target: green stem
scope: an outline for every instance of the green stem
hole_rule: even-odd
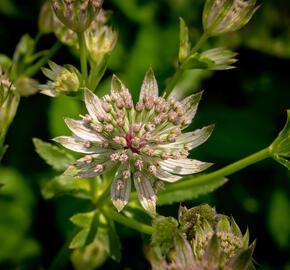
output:
[[[117,212],[111,208],[107,207],[103,209],[103,213],[109,218],[119,223],[143,233],[151,235],[154,231],[154,228],[148,225],[138,222],[131,218],[129,218]]]
[[[197,51],[198,50],[199,50],[202,45],[209,37],[209,35],[205,32],[204,32],[199,40],[192,49],[191,48],[190,55],[191,55]]]
[[[176,70],[174,74],[171,78],[169,82],[166,87],[165,92],[165,97],[168,97],[170,93],[171,93],[175,86],[178,81],[183,74],[184,72],[183,68],[182,70],[180,65]]]
[[[80,56],[81,70],[83,78],[84,81],[87,82],[88,76],[87,61],[86,46],[85,41],[84,32],[80,32],[76,34],[78,34],[78,38],[80,51]]]
[[[198,177],[195,177],[194,180],[190,179],[191,180],[182,181],[175,184],[169,185],[168,186],[166,190],[178,189],[182,189],[190,186],[192,182],[193,181],[201,183],[202,182],[206,182],[215,179],[219,178],[223,178],[232,174],[253,164],[270,157],[269,147],[268,149],[268,147],[264,149],[247,157],[242,159],[212,173],[202,175]]]
[[[33,77],[39,70],[42,66],[44,66],[51,57],[60,49],[62,45],[60,41],[57,41],[49,51],[49,52],[33,65],[31,67],[27,68],[24,74],[29,77]]]
[[[183,69],[182,68],[183,63],[185,63],[191,55],[197,51],[201,46],[208,38],[209,37],[207,33],[204,32],[197,43],[196,44],[192,49],[190,52],[189,56],[180,63],[174,74],[171,78],[169,82],[166,87],[165,92],[165,96],[169,96],[169,95],[172,91],[179,80],[182,76],[185,70]]]
[[[163,192],[165,193],[169,191],[183,190],[188,188],[188,189],[192,188],[192,184],[210,184],[210,182],[219,178],[224,178],[232,174],[253,164],[270,157],[269,147],[262,150],[247,157],[229,165],[223,168],[208,174],[200,175],[202,176],[192,177],[187,180],[181,181],[167,185],[164,191],[160,190],[159,194],[160,196]],[[131,200],[137,200],[138,198],[137,193],[135,192],[130,195]]]

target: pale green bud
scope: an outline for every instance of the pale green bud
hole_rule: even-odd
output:
[[[44,85],[40,85],[39,88],[43,94],[50,96],[55,97],[61,94],[72,95],[76,93],[80,88],[80,75],[76,68],[70,65],[66,67],[62,67],[51,61],[49,61],[49,65],[51,69],[42,68],[43,73],[51,80]]]
[[[110,55],[116,43],[118,34],[117,31],[113,30],[112,28],[102,24],[98,22],[92,24],[88,32],[87,30],[85,36],[87,48],[91,58],[94,63],[100,64],[103,60],[107,60],[106,58]]]
[[[53,18],[54,14],[53,14],[49,0],[48,0],[46,1],[45,1],[40,11],[38,22],[38,26],[41,33],[47,34],[51,33],[54,31],[53,22],[54,19]]]
[[[239,0],[207,0],[204,7],[203,14],[203,27],[205,32],[210,36],[214,36],[219,35],[225,33],[236,31],[243,27],[251,18],[255,12],[259,8],[255,6],[257,0],[245,0],[247,1]]]
[[[38,92],[38,81],[35,80],[31,78],[22,75],[15,81],[16,90],[21,96],[25,96],[26,97],[34,94]]]
[[[72,30],[76,32],[84,32],[88,28],[98,12],[102,4],[102,0],[50,0],[54,11],[59,20],[66,26]]]

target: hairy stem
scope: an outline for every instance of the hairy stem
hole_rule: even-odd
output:
[[[86,47],[84,34],[85,33],[82,32],[78,33],[78,37],[80,52],[80,56],[81,70],[83,78],[84,81],[87,82],[88,77],[87,60]]]
[[[148,234],[150,235],[154,232],[154,228],[148,225],[138,222],[131,218],[129,218],[117,212],[111,208],[107,207],[103,208],[103,210],[105,216],[119,223],[136,230],[142,233]]]

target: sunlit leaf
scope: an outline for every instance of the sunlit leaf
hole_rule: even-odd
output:
[[[45,142],[37,138],[33,138],[33,142],[35,147],[36,152],[40,155],[41,158],[45,160],[47,164],[51,166],[56,170],[64,170],[70,165],[74,162],[75,158],[71,155],[65,152],[65,151],[58,147],[50,143]]]
[[[55,177],[49,181],[43,186],[42,191],[42,195],[43,195],[45,199],[50,199],[54,197],[69,194],[76,197],[81,198],[89,199],[91,194],[90,193],[90,185],[89,181],[93,181],[91,180],[84,179],[78,178],[72,178],[74,177],[60,175]]]

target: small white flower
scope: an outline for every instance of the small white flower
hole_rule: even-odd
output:
[[[85,101],[90,117],[86,117],[82,120],[64,119],[67,125],[73,133],[73,137],[62,136],[54,139],[68,149],[86,154],[84,158],[78,160],[66,170],[65,174],[75,177],[88,178],[97,176],[109,170],[114,166],[119,166],[111,187],[111,199],[117,210],[121,211],[128,202],[131,188],[131,175],[133,178],[140,202],[144,208],[150,212],[155,214],[156,200],[156,190],[161,186],[159,180],[174,182],[180,180],[181,176],[201,172],[213,164],[186,158],[188,151],[198,146],[207,140],[213,129],[213,125],[191,132],[182,133],[181,131],[189,125],[196,112],[202,93],[193,94],[180,102],[173,99],[168,100],[158,96],[158,87],[151,67],[147,72],[141,88],[139,101],[134,109],[131,95],[128,90],[117,77],[113,76],[111,86],[111,95],[100,99],[89,90],[85,90]],[[106,141],[107,148],[102,147]],[[157,117],[160,121],[154,121]],[[119,120],[123,120],[121,126]]]

